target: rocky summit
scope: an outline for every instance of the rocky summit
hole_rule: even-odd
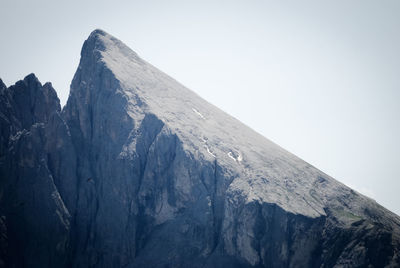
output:
[[[50,82],[42,85],[33,73],[8,88],[0,81],[0,267],[400,267],[400,217],[382,207],[374,201],[345,186],[257,133],[203,99],[142,59],[122,42],[101,30],[94,30],[83,45],[80,63],[72,82],[69,99],[62,110],[57,95]]]

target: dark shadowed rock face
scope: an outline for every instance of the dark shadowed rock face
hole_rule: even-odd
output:
[[[207,102],[143,60],[120,41],[100,30],[95,30],[84,43],[80,63],[71,85],[70,97],[62,112],[54,89],[48,83],[42,86],[33,74],[8,88],[0,81],[0,267],[261,267],[398,267],[400,263],[400,218],[370,199],[346,187],[253,131]]]
[[[32,74],[8,88],[1,87],[0,114],[1,137],[0,176],[0,229],[1,233],[0,244],[1,263],[11,267],[35,267],[48,266],[55,267],[65,263],[69,245],[71,215],[66,208],[56,184],[55,174],[51,169],[53,154],[63,154],[51,143],[68,142],[67,138],[63,137],[66,127],[60,116],[60,104],[55,91],[49,83],[42,86],[36,77]],[[56,135],[61,132],[60,136]]]

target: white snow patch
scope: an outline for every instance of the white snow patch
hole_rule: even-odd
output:
[[[228,152],[228,156],[235,161],[237,160],[233,157],[233,156],[232,152]]]
[[[192,108],[193,112],[194,112],[200,117],[203,119],[205,119],[205,118],[199,111],[194,108]]]
[[[216,155],[212,153],[207,145],[205,145],[205,147],[208,153],[214,157],[216,158]]]
[[[242,155],[239,152],[235,153],[231,152],[233,151],[229,151],[227,154],[228,156],[236,162],[241,162],[243,159]]]

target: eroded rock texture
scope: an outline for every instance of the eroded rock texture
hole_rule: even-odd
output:
[[[338,182],[261,136],[201,98],[143,60],[120,41],[100,30],[95,30],[86,41],[82,49],[80,64],[72,82],[69,99],[62,111],[55,91],[49,82],[42,86],[33,73],[9,88],[0,82],[0,267],[336,267],[398,267],[400,263],[400,220],[398,216]]]

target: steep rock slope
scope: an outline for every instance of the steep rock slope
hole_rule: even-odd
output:
[[[119,40],[100,30],[95,30],[84,43],[79,66],[72,82],[68,101],[61,114],[56,94],[48,83],[43,86],[30,76],[10,89],[1,84],[1,184],[0,207],[2,236],[0,252],[3,262],[17,266],[26,263],[31,266],[118,267],[163,267],[167,265],[178,267],[333,267],[400,266],[400,218],[370,199],[341,184],[258,134],[201,98],[143,60]],[[27,190],[34,194],[36,205],[14,215],[16,205],[20,200],[31,203]],[[22,102],[16,97],[23,82],[26,88]],[[26,241],[16,233],[22,229],[27,230]],[[28,187],[24,181],[33,181],[41,188]],[[47,249],[33,248],[30,244],[39,242]],[[19,103],[30,103],[29,110],[24,111]],[[41,227],[53,232],[42,233]],[[41,217],[36,222],[31,214]],[[44,258],[35,258],[35,254],[42,254]]]

